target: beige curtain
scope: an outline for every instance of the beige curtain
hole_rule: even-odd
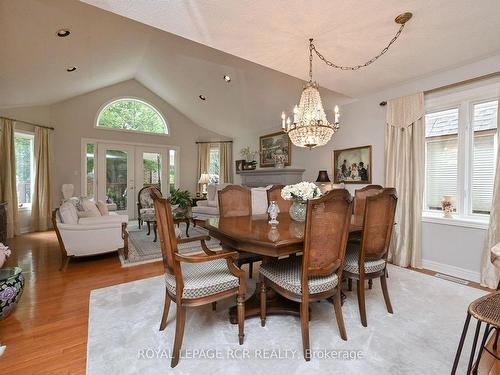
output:
[[[18,202],[16,184],[16,165],[15,156],[14,133],[14,125],[12,120],[0,119],[0,201],[8,203],[7,210],[7,238],[11,238],[15,235],[19,235],[18,212]]]
[[[199,179],[202,173],[207,173],[208,171],[209,155],[210,149],[210,145],[207,143],[199,143],[198,146],[198,164],[196,182],[198,182]],[[197,192],[201,192],[201,185],[197,183],[197,187]]]
[[[481,285],[494,289],[497,287],[500,277],[500,269],[494,266],[491,262],[490,254],[491,248],[500,242],[500,152],[497,152],[496,169],[495,180],[493,194],[492,207],[490,213],[490,217],[488,230],[486,236],[483,253],[481,275]],[[497,141],[500,141],[500,99],[499,102],[497,117]]]
[[[228,142],[219,144],[220,150],[220,179],[222,183],[233,183],[233,172],[232,165],[233,167],[232,156],[232,143]]]
[[[387,106],[385,140],[385,186],[397,188],[398,202],[395,219],[396,225],[394,229],[390,252],[393,263],[403,267],[411,266],[421,269],[421,221],[424,184],[424,154],[425,150],[424,97],[422,93],[399,98],[388,101]]]
[[[49,129],[37,127],[35,130],[34,145],[34,152],[35,176],[33,197],[32,204],[32,227],[34,231],[45,231],[50,228],[51,208],[51,200],[50,196],[51,192],[50,169],[49,150],[50,150],[49,139]]]

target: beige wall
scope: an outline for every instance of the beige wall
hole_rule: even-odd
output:
[[[97,90],[86,94],[45,107],[32,107],[5,109],[0,110],[0,115],[12,117],[21,120],[34,122],[49,125],[55,128],[52,134],[53,145],[52,156],[52,167],[53,206],[57,205],[61,197],[60,188],[63,183],[70,183],[74,185],[76,194],[80,194],[81,184],[81,138],[90,138],[104,140],[130,142],[145,144],[171,145],[180,147],[180,187],[196,192],[197,140],[213,140],[228,139],[197,125],[170,105],[135,80],[129,80],[124,82]],[[163,115],[168,122],[170,135],[165,136],[131,133],[108,130],[96,129],[94,125],[97,113],[100,107],[110,100],[125,96],[140,98],[156,107]]]

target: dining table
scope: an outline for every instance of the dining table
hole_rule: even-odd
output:
[[[240,253],[250,253],[264,257],[262,262],[267,262],[274,258],[289,256],[294,256],[298,253],[303,251],[304,241],[305,223],[292,220],[288,213],[280,213],[277,218],[278,224],[270,224],[268,215],[239,216],[235,217],[216,217],[207,219],[204,226],[209,231],[209,235],[219,240],[223,249],[236,251]],[[270,289],[267,294],[267,315],[293,315],[300,316],[299,303],[287,299]],[[260,289],[258,285],[254,293],[245,303],[245,318],[260,316]],[[358,216],[352,216],[349,231],[350,237],[359,237],[362,230],[362,218]],[[237,324],[236,308],[232,307],[229,312],[230,323]]]

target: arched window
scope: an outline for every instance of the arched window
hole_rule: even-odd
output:
[[[103,128],[138,132],[159,134],[168,135],[168,130],[167,123],[159,111],[149,104],[138,99],[130,98],[123,98],[113,101],[104,106],[97,117],[96,128]]]

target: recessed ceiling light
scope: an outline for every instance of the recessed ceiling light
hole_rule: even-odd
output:
[[[225,82],[229,83],[231,81],[231,77],[227,75],[224,75],[223,78]]]
[[[74,65],[73,67],[70,67],[65,70],[68,72],[72,72],[76,70],[77,69]]]
[[[206,100],[206,97],[203,95],[199,95],[199,99],[200,99],[204,101]]]
[[[70,35],[71,33],[72,32],[68,29],[61,29],[57,31],[56,34],[59,37],[66,37]]]

